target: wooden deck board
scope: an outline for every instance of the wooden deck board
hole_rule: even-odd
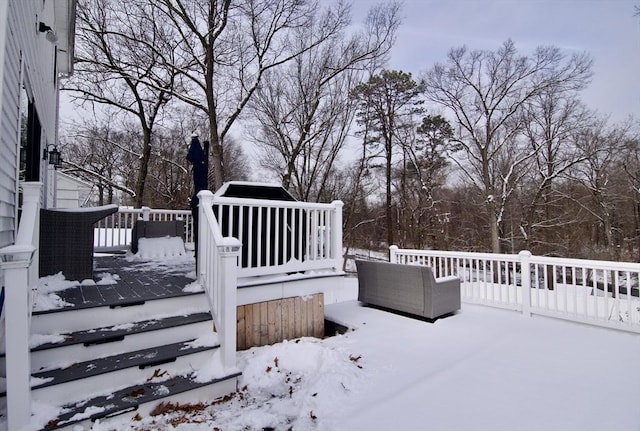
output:
[[[182,264],[175,270],[155,268],[150,264],[129,261],[122,255],[94,257],[95,266],[96,282],[100,283],[100,274],[106,274],[117,275],[118,279],[115,284],[78,285],[56,293],[62,300],[70,304],[75,309],[103,306],[120,306],[132,303],[193,294],[188,292],[183,292],[184,287],[195,281],[186,274],[195,270],[195,265]]]

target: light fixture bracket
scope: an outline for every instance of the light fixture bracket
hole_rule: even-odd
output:
[[[38,28],[39,32],[44,33],[46,38],[49,42],[53,44],[57,43],[58,39],[58,37],[54,30],[48,25],[41,21],[40,20]]]

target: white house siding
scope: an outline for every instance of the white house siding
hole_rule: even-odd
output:
[[[0,48],[4,45],[2,70],[2,88],[0,92],[1,111],[0,130],[0,247],[13,243],[16,224],[16,215],[19,136],[20,110],[20,91],[24,82],[36,108],[41,126],[41,145],[56,144],[57,112],[57,83],[54,79],[55,46],[46,40],[44,33],[38,32],[38,23],[41,21],[54,28],[54,1],[70,2],[72,0],[0,0],[0,29],[5,32]],[[41,181],[46,171],[45,162],[41,160]],[[44,195],[49,193],[43,190]]]
[[[6,246],[13,242],[14,237],[16,209],[17,169],[17,154],[19,134],[20,55],[17,38],[14,31],[14,27],[9,20],[9,24],[6,28],[5,41],[2,99],[1,107],[2,113],[0,121],[0,246]]]
[[[55,206],[57,208],[77,208],[81,207],[90,194],[92,189],[92,185],[78,179],[54,170],[55,173],[56,195]]]

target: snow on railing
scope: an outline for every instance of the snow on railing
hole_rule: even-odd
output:
[[[5,301],[4,305],[5,323],[5,355],[7,399],[8,429],[12,430],[25,429],[29,423],[31,403],[30,390],[30,358],[29,331],[33,299],[37,287],[38,277],[38,257],[40,198],[42,183],[36,182],[26,182],[21,184],[22,192],[22,207],[21,216],[14,244],[0,249],[0,267],[4,273]]]
[[[238,238],[243,245],[239,275],[243,277],[320,270],[340,270],[342,263],[342,201],[337,201],[327,204],[292,201],[276,201],[215,196],[213,202],[213,211],[222,230],[222,235]]]
[[[460,277],[462,301],[521,311],[526,315],[537,314],[640,333],[640,299],[639,294],[640,264],[620,262],[557,258],[531,255],[527,250],[516,255],[444,251],[400,249],[395,246],[390,246],[390,262],[430,266],[437,277],[452,275]]]
[[[223,368],[228,372],[234,369],[236,365],[236,317],[237,295],[236,296],[238,261],[242,245],[238,239],[230,237],[223,237],[212,208],[213,204],[213,194],[206,190],[198,193],[199,202],[197,259],[196,261],[198,281],[203,287],[206,292],[215,326],[218,332],[220,344],[220,357]]]
[[[123,207],[119,207],[118,212],[106,217],[98,222],[95,227],[94,234],[94,251],[127,250],[131,244],[133,228],[137,220],[154,221],[171,221],[180,220],[184,221],[185,231],[184,239],[186,244],[193,244],[194,240],[194,229],[192,219],[192,214],[190,210],[176,210],[154,209],[146,207],[139,208]]]

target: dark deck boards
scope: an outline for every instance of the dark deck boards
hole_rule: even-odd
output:
[[[116,284],[78,285],[56,293],[62,300],[73,305],[69,309],[91,308],[101,306],[124,306],[152,300],[193,294],[191,293],[183,292],[184,287],[195,280],[187,275],[195,272],[195,264],[181,262],[174,265],[167,263],[152,263],[129,261],[122,255],[94,257],[94,273],[95,281],[99,282],[103,273],[119,276]],[[61,308],[33,313],[38,314],[62,311]]]
[[[72,366],[62,369],[55,369],[32,373],[33,377],[45,379],[45,383],[37,384],[32,388],[45,387],[89,377],[108,373],[114,371],[133,367],[146,368],[154,367],[161,364],[174,361],[178,357],[197,352],[211,350],[219,347],[219,345],[194,347],[190,346],[190,341],[186,341],[129,352],[73,364]]]
[[[97,329],[93,329],[62,334],[65,338],[64,342],[56,343],[46,343],[33,348],[32,351],[36,351],[62,347],[77,344],[83,344],[87,345],[104,343],[112,340],[121,339],[129,335],[147,332],[199,322],[212,320],[211,314],[209,312],[175,316],[158,319],[152,319],[133,323],[130,325],[115,325]]]
[[[49,423],[44,429],[51,430],[66,426],[74,422],[72,419],[75,414],[85,411],[86,406],[94,406],[102,408],[100,412],[89,416],[92,421],[98,419],[117,415],[129,411],[135,411],[140,404],[161,399],[168,395],[175,395],[186,391],[240,376],[239,372],[222,378],[204,382],[196,382],[192,376],[176,376],[162,382],[150,382],[143,385],[137,385],[126,388],[107,396],[100,396],[81,403],[63,406],[67,411],[59,416],[56,420]]]

